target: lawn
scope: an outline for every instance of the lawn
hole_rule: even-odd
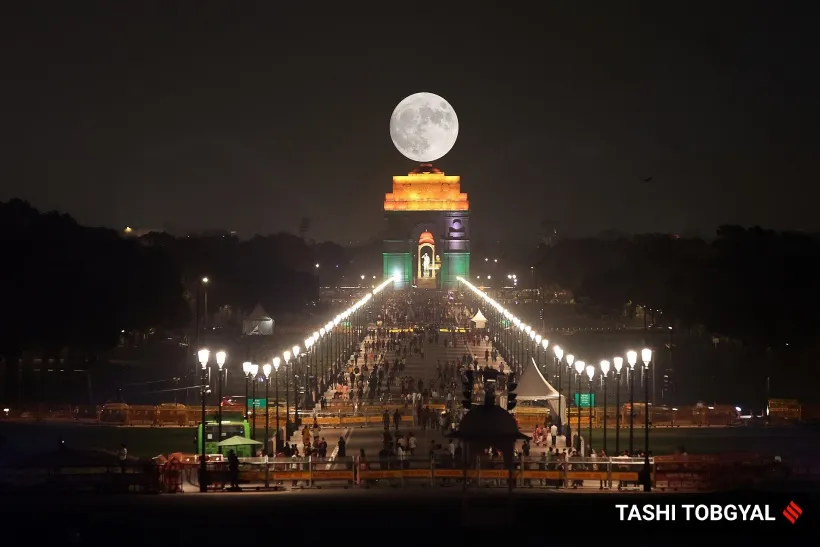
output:
[[[0,422],[0,447],[5,451],[32,452],[50,452],[56,448],[61,437],[69,447],[115,450],[124,442],[132,455],[146,457],[175,452],[195,453],[195,428],[181,428],[120,427],[51,423],[45,424]],[[749,452],[787,457],[812,453],[814,448],[820,448],[820,437],[816,429],[795,427],[785,428],[745,428],[660,428],[650,430],[650,448],[654,454],[671,454],[681,445],[689,454],[706,453]],[[607,453],[615,454],[615,430],[610,428],[607,432]],[[644,444],[644,429],[634,429],[634,446],[640,450]],[[592,447],[601,449],[602,429],[593,429]],[[629,447],[629,428],[622,430],[620,444],[622,450]],[[264,429],[257,430],[257,439],[264,439]],[[586,438],[589,431],[585,428],[582,434]]]

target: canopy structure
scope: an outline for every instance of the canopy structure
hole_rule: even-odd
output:
[[[218,443],[218,446],[224,447],[241,446],[249,446],[262,445],[262,442],[247,438],[237,435],[238,436],[233,436],[225,440]]]
[[[480,309],[479,309],[476,314],[472,317],[471,322],[475,324],[475,328],[482,329],[486,327],[487,320],[482,313]]]
[[[534,402],[539,401],[548,403],[552,412],[556,417],[558,414],[558,401],[561,400],[562,419],[562,423],[566,423],[566,402],[564,397],[558,393],[544,377],[534,360],[531,357],[529,365],[518,380],[518,386],[515,391],[518,401],[529,401]]]
[[[274,325],[274,321],[267,313],[261,305],[259,303],[243,322],[243,335],[258,335],[269,336],[273,334]]]

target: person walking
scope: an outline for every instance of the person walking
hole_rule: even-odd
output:
[[[234,450],[230,450],[228,457],[230,485],[231,491],[239,491],[239,460]]]

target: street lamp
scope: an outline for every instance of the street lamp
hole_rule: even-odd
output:
[[[558,390],[559,394],[558,405],[558,429],[560,434],[563,434],[562,423],[563,425],[562,402],[561,369],[561,363],[563,356],[563,350],[560,346],[556,345],[553,348],[555,359],[554,363],[558,378]],[[546,351],[549,344],[548,340],[543,340],[542,345]]]
[[[216,359],[218,370],[217,388],[218,390],[217,394],[218,404],[218,443],[222,443],[222,376],[223,370],[226,360],[226,351],[218,351],[216,354]],[[218,445],[218,452],[222,454],[222,447]]]
[[[206,349],[200,349],[197,354],[201,369],[201,428],[202,432],[201,436],[200,457],[200,474],[199,479],[201,492],[207,492],[207,476],[206,453],[206,394],[207,390],[206,379],[206,374],[210,351]]]
[[[270,364],[267,363],[262,366],[263,373],[265,378],[265,430],[264,453],[269,456],[268,446],[269,432],[269,406],[268,408],[271,367],[272,368]]]
[[[259,364],[251,364],[250,369],[250,373],[252,381],[252,403],[251,408],[253,413],[252,422],[251,434],[251,438],[255,440],[256,432],[257,402],[256,401],[257,377],[259,370]]]
[[[300,425],[299,410],[299,404],[298,383],[296,379],[296,375],[294,374],[296,366],[298,365],[301,351],[299,346],[295,345],[292,349],[292,354],[295,361],[292,371],[294,390],[294,423],[297,427]]]
[[[305,393],[304,406],[306,410],[310,407],[310,399],[312,399],[310,392],[311,390],[309,383],[311,365],[310,361],[312,354],[312,349],[315,339],[311,336],[305,339],[305,356],[304,379]]]
[[[581,428],[581,407],[580,403],[581,395],[581,375],[584,371],[585,365],[584,361],[575,361],[574,366],[576,372],[578,376],[577,379],[577,388],[578,400],[576,405],[577,419],[577,430],[576,434],[577,442],[576,451],[580,451],[581,445],[581,440],[580,436]]]
[[[637,361],[637,353],[631,350],[627,352],[627,361],[629,365],[630,399],[630,424],[629,447],[629,455],[632,456],[634,452],[634,368]]]
[[[319,342],[321,338],[320,332],[314,331],[312,336],[313,340],[312,344],[313,348],[313,354],[312,358],[313,366],[316,370],[312,370],[311,383],[310,387],[311,391],[311,401],[315,406],[316,402],[315,400],[320,395],[319,391],[320,387],[317,380],[317,375],[319,371],[320,367],[319,361],[321,358]],[[318,396],[314,398],[314,394]]]
[[[566,360],[568,371],[568,380],[567,403],[566,401],[567,409],[567,417],[566,430],[565,436],[572,442],[571,421],[569,413],[570,404],[572,393],[572,388],[573,372],[572,367],[574,360],[574,354],[570,354],[566,356]]]
[[[291,358],[291,352],[287,349],[283,354],[283,358],[285,362],[285,386],[284,386],[286,397],[286,415],[285,424],[286,428],[285,432],[284,439],[288,439],[290,432],[288,424],[289,424],[289,389],[288,372],[288,368],[289,362]]]
[[[616,388],[616,436],[615,455],[620,456],[620,443],[619,445],[620,437],[621,419],[620,396],[620,384],[621,372],[623,365],[623,357],[617,356],[613,358],[613,361],[615,370]]]
[[[603,403],[604,407],[603,418],[603,446],[604,451],[608,456],[607,437],[607,391],[608,375],[610,368],[610,362],[607,360],[602,360],[600,363],[602,386],[604,399]]]
[[[319,347],[319,352],[317,355],[320,364],[319,368],[320,368],[321,381],[319,383],[319,388],[320,394],[324,394],[326,390],[325,387],[325,361],[324,356],[326,344],[325,338],[326,331],[324,327],[319,328],[319,337],[323,343]]]
[[[278,378],[278,371],[280,364],[280,357],[274,357],[273,360],[275,391],[275,407],[276,439],[274,451],[274,455],[279,452],[281,433],[279,419],[279,396],[278,389],[279,385]]]
[[[589,438],[587,454],[591,455],[592,451],[592,425],[593,413],[592,390],[592,380],[594,376],[595,372],[595,367],[592,365],[586,365],[586,371],[588,378],[588,385],[589,407]]]
[[[242,366],[243,374],[245,377],[245,407],[244,420],[248,420],[249,416],[249,412],[248,408],[249,400],[248,401],[249,393],[250,371],[251,362],[245,361]]]
[[[651,475],[649,453],[649,428],[650,424],[649,415],[649,369],[652,358],[652,350],[648,348],[644,348],[641,353],[641,359],[644,365],[644,389],[645,393],[644,424],[645,429],[644,433],[645,439],[644,462],[644,492],[651,492]]]

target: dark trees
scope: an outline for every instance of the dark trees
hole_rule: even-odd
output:
[[[54,353],[69,347],[92,353],[115,344],[121,331],[161,326],[173,328],[187,323],[188,319],[179,273],[160,248],[147,247],[134,240],[124,240],[113,230],[81,227],[70,216],[53,213],[42,214],[24,202],[16,200],[0,204],[0,256],[4,260],[0,280],[3,308],[0,318],[0,354],[13,359],[25,350]]]
[[[562,240],[555,247],[546,250],[539,268],[545,277],[570,289],[580,298],[586,298],[604,308],[620,310],[626,302],[663,310],[664,316],[689,327],[702,326],[711,332],[739,340],[746,344],[765,347],[802,343],[816,332],[820,322],[815,311],[820,303],[820,240],[809,235],[789,232],[781,233],[754,228],[723,226],[718,230],[716,239],[709,243],[699,239],[681,239],[664,235],[645,235],[608,241],[597,239]]]

